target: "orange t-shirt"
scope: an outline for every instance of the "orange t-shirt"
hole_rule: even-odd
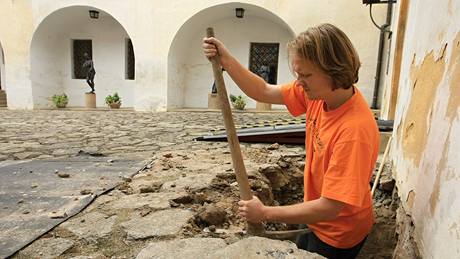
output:
[[[282,94],[286,105],[291,114],[297,116],[306,113],[306,161],[304,175],[304,201],[309,201],[324,197],[346,203],[336,219],[307,225],[323,242],[338,248],[350,248],[361,242],[370,231],[374,222],[370,186],[370,180],[378,154],[379,142],[379,135],[378,128],[372,113],[362,95],[356,87],[354,95],[337,109],[330,111],[324,111],[325,104],[323,100],[309,100],[302,87],[293,82],[282,86]]]

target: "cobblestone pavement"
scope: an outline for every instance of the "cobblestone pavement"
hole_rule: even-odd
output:
[[[0,161],[73,156],[82,151],[90,153],[101,153],[105,155],[114,155],[126,153],[146,152],[150,153],[161,150],[173,145],[189,142],[193,145],[192,139],[216,128],[222,128],[223,123],[220,112],[172,112],[146,113],[130,111],[83,111],[61,110],[15,111],[0,110]],[[256,121],[292,118],[288,113],[266,113],[262,114],[250,113],[235,113],[235,124],[252,123]]]
[[[29,111],[16,111],[0,110],[0,163],[15,160],[70,157],[82,152],[96,155],[119,156],[137,155],[154,161],[132,178],[125,179],[117,188],[99,197],[82,212],[41,237],[11,258],[95,258],[99,259],[118,258],[152,258],[156,255],[166,258],[320,258],[315,255],[296,249],[295,244],[267,239],[244,238],[244,222],[237,214],[238,188],[230,160],[230,154],[226,143],[195,142],[193,139],[223,125],[221,114],[216,112],[179,112],[145,113],[124,110],[116,111],[49,110]],[[302,199],[302,172],[305,152],[302,147],[273,144],[250,144],[241,146],[252,190],[266,204],[290,204]],[[373,254],[381,255],[381,240],[390,240],[394,232],[394,211],[389,205],[392,201],[381,198],[378,214],[382,227],[376,229],[377,237],[370,236],[368,244],[380,244],[360,258],[371,258]],[[236,125],[252,124],[256,122],[292,119],[288,113],[238,113],[234,115]],[[270,228],[278,225],[266,225]]]
[[[238,191],[229,160],[229,152],[226,143],[196,143],[193,139],[217,128],[222,128],[223,121],[219,112],[190,112],[144,113],[129,111],[74,111],[64,110],[16,111],[0,110],[0,161],[35,159],[74,156],[82,152],[96,155],[119,156],[138,154],[146,158],[153,158],[154,164],[150,164],[149,170],[141,172],[105,195],[101,196],[92,204],[79,214],[59,226],[16,254],[13,258],[131,258],[151,258],[155,254],[163,258],[222,258],[222,254],[235,254],[242,258],[254,257],[271,259],[273,252],[287,258],[320,258],[296,249],[294,244],[265,239],[236,242],[241,238],[242,228],[235,225],[234,229],[227,230],[231,222],[241,225],[241,219],[235,217],[232,205],[236,204]],[[270,120],[288,119],[292,117],[286,113],[259,114],[253,113],[235,113],[235,124],[239,125]],[[246,149],[253,145],[244,145],[243,151],[248,158],[248,172],[257,172],[257,165],[269,160],[271,151],[266,150],[252,158],[259,149]],[[209,221],[221,229],[212,230],[217,234],[210,233],[208,229],[197,225],[197,220]],[[304,150],[296,147],[294,152],[302,158]],[[221,201],[218,210],[207,204]],[[177,251],[176,246],[185,246],[189,250]],[[268,190],[266,184],[264,188],[255,186],[257,190]],[[244,254],[243,250],[248,250],[251,256]],[[217,249],[221,254],[211,255]],[[280,160],[277,152],[275,161]]]

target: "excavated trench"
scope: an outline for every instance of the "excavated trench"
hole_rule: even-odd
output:
[[[303,175],[305,155],[299,154],[281,154],[273,155],[272,151],[280,148],[279,144],[275,144],[254,152],[245,152],[245,157],[258,164],[257,170],[248,172],[250,185],[253,192],[265,205],[286,205],[295,204],[303,201]],[[210,236],[221,237],[222,229],[245,228],[245,221],[238,216],[236,203],[239,199],[235,175],[232,169],[227,169],[225,174],[218,174],[209,187],[191,195],[190,199],[175,200],[174,203],[181,204],[186,207],[190,206],[198,211],[194,221],[188,227],[187,236],[201,235],[205,233]],[[366,244],[358,258],[392,258],[397,239],[395,228],[396,211],[399,205],[399,200],[393,187],[394,183],[388,180],[386,185],[380,186],[374,196],[374,209],[376,223],[371,234],[367,238]],[[266,223],[265,230],[288,230],[297,229],[299,225],[291,225],[280,223]],[[384,174],[387,178],[389,169],[387,165]],[[243,237],[243,232],[237,232],[237,237]],[[371,186],[375,180],[372,178]],[[198,202],[199,206],[193,205]]]
[[[189,195],[171,201],[172,207],[182,207],[191,209],[197,212],[196,216],[186,232],[186,235],[198,235],[204,233],[225,232],[223,229],[236,229],[244,230],[245,226],[245,222],[237,213],[239,197],[239,192],[236,180],[235,174],[231,168],[227,168],[225,171],[217,174],[208,187],[200,189],[188,190]],[[253,164],[249,167],[248,174],[250,186],[253,192],[264,204],[271,205],[284,205],[297,203],[302,201],[303,193],[303,169],[305,156],[300,154],[294,154],[271,156],[271,150],[279,149],[279,145],[271,145],[264,149],[259,150],[245,153],[246,159],[250,160]],[[278,223],[269,223],[265,226],[267,230],[281,230],[296,229],[297,226]],[[237,233],[242,236],[243,232],[240,231]]]
[[[199,189],[187,189],[188,195],[170,201],[171,207],[180,207],[190,209],[196,212],[194,219],[186,225],[182,233],[183,237],[218,237],[223,238],[230,243],[244,236],[245,222],[237,213],[239,197],[239,193],[235,174],[227,159],[225,172],[217,173],[209,186]],[[245,159],[249,165],[247,171],[251,188],[255,195],[266,205],[286,205],[298,203],[303,201],[303,172],[305,164],[305,158],[304,151],[295,146],[289,147],[275,144],[271,145],[248,145],[243,149]],[[365,246],[360,254],[360,258],[391,258],[396,243],[395,226],[396,210],[399,204],[397,197],[393,197],[393,188],[391,183],[381,188],[377,189],[374,197],[376,224],[373,231],[368,238]],[[297,229],[299,225],[291,225],[280,223],[266,223],[265,230],[286,230]],[[164,163],[166,168],[176,167],[166,158],[160,163]],[[221,158],[217,155],[211,159],[217,161]],[[229,152],[223,151],[223,155],[229,156]]]
[[[70,258],[82,255],[90,255],[94,258],[134,258],[148,245],[165,241],[182,240],[190,238],[217,238],[223,240],[228,245],[240,241],[245,235],[246,221],[238,215],[239,192],[228,149],[225,143],[208,144],[195,144],[193,148],[176,146],[175,150],[156,154],[152,164],[133,178],[128,179],[114,190],[100,197],[82,213],[49,233],[42,238],[66,239],[73,243],[70,249],[63,250],[59,258]],[[305,155],[304,149],[295,146],[256,144],[242,144],[242,151],[251,188],[265,205],[286,205],[301,202],[303,198],[303,174]],[[386,190],[377,189],[374,202],[375,206],[376,224],[363,249],[360,258],[390,258],[396,243],[395,230],[395,212],[398,205],[397,198],[391,196],[392,192],[388,186]],[[164,234],[152,233],[145,234],[144,230],[150,226],[161,229],[161,225],[176,224],[174,216],[179,213],[189,213],[190,217],[185,217],[183,224],[179,224],[177,231]],[[266,230],[282,230],[297,229],[297,225],[267,223]],[[44,251],[47,247],[39,247],[35,250],[19,252],[15,258],[24,258],[38,251]],[[112,219],[112,225],[101,230],[97,228]],[[164,221],[159,223],[152,222],[169,212]],[[139,227],[135,226],[136,220],[140,222]]]

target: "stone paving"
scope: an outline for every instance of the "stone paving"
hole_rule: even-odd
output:
[[[80,214],[73,217],[16,254],[14,258],[206,258],[322,258],[298,249],[292,243],[259,238],[243,238],[244,223],[240,217],[236,216],[235,205],[238,199],[238,190],[232,170],[227,144],[221,143],[196,142],[192,140],[215,128],[223,128],[220,113],[200,112],[139,113],[130,111],[76,111],[66,110],[16,111],[0,110],[0,161],[7,163],[12,160],[59,158],[72,157],[79,154],[118,156],[135,154],[148,158],[152,158],[154,162],[132,179],[128,179],[116,189],[100,197]],[[271,168],[285,153],[288,160],[295,156],[300,162],[304,153],[302,148],[294,147],[280,151],[270,151],[266,145],[252,145],[243,145],[242,150],[247,158],[247,168],[254,190],[263,201],[274,202],[268,180],[259,172],[258,165],[265,164]],[[292,117],[286,113],[261,114],[251,113],[235,113],[235,121],[237,125],[252,123],[256,121],[287,119]],[[302,163],[292,169],[298,177]],[[279,168],[278,173],[286,173]],[[284,159],[284,168],[288,167]]]
[[[186,143],[182,148],[193,147],[192,139],[216,128],[222,128],[223,123],[220,113],[214,112],[179,112],[145,113],[124,110],[116,111],[90,111],[54,110],[18,111],[0,110],[0,161],[9,160],[39,159],[44,158],[73,156],[80,152],[109,155],[143,152],[150,153],[162,150],[166,150],[171,146]],[[234,113],[235,124],[253,123],[256,121],[292,118],[288,113]]]
[[[58,158],[70,158],[79,154],[98,156],[120,157],[135,155],[153,161],[142,171],[132,178],[127,178],[115,189],[99,197],[83,211],[40,238],[14,255],[13,258],[72,258],[76,259],[139,258],[317,258],[321,257],[297,249],[292,243],[253,237],[247,238],[244,234],[244,221],[236,214],[239,194],[227,144],[220,142],[197,142],[192,139],[224,125],[219,112],[180,112],[144,113],[125,110],[113,111],[58,110],[12,111],[0,109],[0,165],[20,160]],[[302,174],[304,151],[302,147],[262,144],[242,144],[242,150],[252,190],[266,204],[290,204],[302,200]],[[359,258],[370,258],[374,255],[381,255],[382,240],[392,240],[394,233],[394,214],[393,202],[381,194],[376,201],[377,222],[376,237],[370,236],[371,249]],[[269,120],[292,119],[288,113],[234,113],[235,124],[240,125]],[[272,230],[280,226],[266,225],[267,229]],[[391,255],[392,249],[387,249],[387,254]]]

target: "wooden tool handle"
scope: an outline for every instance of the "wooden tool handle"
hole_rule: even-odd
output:
[[[381,161],[380,160],[380,165],[378,171],[378,172],[374,180],[374,182],[371,191],[371,197],[373,197],[375,191],[380,179],[380,176],[383,170],[383,168],[385,164],[386,158],[388,154],[390,145],[392,140],[392,136],[389,137],[388,142],[385,149],[384,154]]]
[[[231,153],[233,166],[239,188],[240,196],[242,200],[248,200],[252,199],[252,195],[240,147],[234,123],[223,76],[220,63],[218,57],[210,58],[212,65],[215,82],[218,94],[227,135],[227,137]],[[259,236],[265,236],[264,228],[262,224],[255,224],[248,222],[247,231],[249,234]],[[214,37],[214,33],[213,28],[207,28],[207,37]]]
[[[232,158],[233,166],[235,171],[240,193],[240,197],[244,200],[248,200],[252,199],[252,196],[246,171],[235,127],[229,102],[224,80],[223,77],[220,63],[217,57],[215,57],[210,59],[212,65],[215,82],[217,87],[217,91],[219,99],[221,105],[221,109],[227,134],[227,137],[230,148]],[[207,37],[214,37],[214,33],[213,28],[207,28]]]

